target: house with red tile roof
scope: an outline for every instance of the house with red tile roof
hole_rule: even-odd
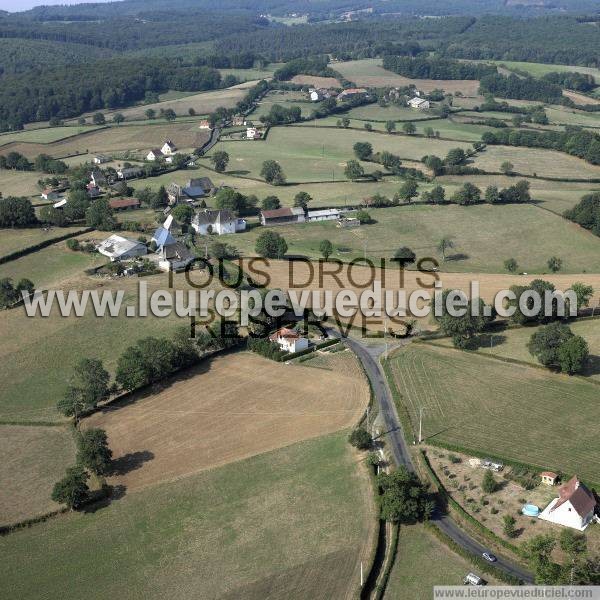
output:
[[[582,531],[591,523],[594,517],[596,506],[596,500],[594,495],[584,484],[580,482],[576,475],[565,484],[559,488],[559,496],[552,501],[542,512],[539,516],[540,519]]]
[[[269,337],[270,341],[278,344],[282,350],[291,353],[299,352],[308,348],[309,344],[308,339],[300,335],[297,331],[284,327],[275,332]]]

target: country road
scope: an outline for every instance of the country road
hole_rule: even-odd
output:
[[[350,347],[360,360],[371,382],[373,392],[384,420],[390,447],[395,461],[399,465],[403,465],[408,469],[414,472],[414,467],[385,376],[381,367],[379,360],[385,349],[384,345],[367,345],[354,338],[348,337],[342,339]],[[482,553],[488,549],[474,539],[457,525],[455,521],[447,515],[436,512],[431,522],[462,548],[475,555],[481,557]],[[497,561],[494,565],[505,572],[520,579],[525,583],[533,584],[533,575],[526,570],[501,556],[497,556]],[[330,329],[329,333],[339,337],[339,333]]]

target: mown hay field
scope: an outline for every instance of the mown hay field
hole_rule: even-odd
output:
[[[309,85],[321,88],[340,88],[341,86],[340,82],[334,77],[322,77],[310,75],[301,74],[294,76],[290,82],[302,85]]]
[[[4,197],[13,196],[19,197],[24,196],[36,196],[39,198],[41,192],[37,183],[39,179],[47,176],[39,172],[27,171],[27,172],[8,170],[0,170],[0,191]],[[0,154],[2,153],[0,148]]]
[[[205,360],[198,366],[165,383],[163,389],[143,392],[122,403],[113,404],[85,420],[84,427],[99,427],[107,431],[111,449],[124,471],[110,478],[111,483],[136,489],[225,464],[306,439],[348,428],[358,421],[368,403],[369,388],[355,357],[348,353],[338,353],[333,359],[335,368],[330,371],[309,368],[300,364],[288,365],[272,361],[251,353],[242,352]]]
[[[51,501],[50,496],[54,483],[63,476],[65,468],[72,465],[75,459],[75,446],[72,432],[67,427],[59,426],[55,427],[0,425],[0,453],[3,458],[0,465],[0,525],[8,525],[58,509],[61,506]]]
[[[597,386],[580,379],[550,373],[545,370],[505,362],[471,353],[419,344],[412,344],[391,357],[389,361],[395,384],[401,396],[400,402],[408,411],[413,425],[417,423],[420,408],[424,408],[423,435],[431,443],[438,441],[497,456],[569,474],[577,474],[584,479],[596,483],[600,481],[600,465],[597,460],[597,441],[599,433],[600,408]]]
[[[447,92],[454,92],[459,91],[468,96],[476,96],[479,86],[479,82],[475,80],[441,80],[419,79],[410,79],[383,69],[381,59],[363,59],[352,61],[330,63],[331,67],[340,73],[347,79],[361,86],[370,87],[401,86],[415,85],[418,89],[428,93],[436,89],[442,89]]]
[[[74,233],[81,231],[82,227],[54,227],[46,228],[38,227],[40,228],[22,229],[4,229],[0,230],[0,257],[10,254],[14,252],[45,241],[54,239],[70,233]]]
[[[0,134],[0,147],[11,142],[23,142],[45,144],[84,133],[89,133],[100,128],[97,126],[63,126],[59,127],[53,127],[33,129],[19,132]]]
[[[444,157],[450,149],[457,147],[468,148],[468,143],[423,138],[419,137],[383,135],[362,131],[338,129],[328,131],[329,135],[316,134],[310,127],[278,127],[270,130],[268,137],[263,141],[249,141],[219,142],[213,151],[226,150],[230,156],[228,171],[233,174],[247,175],[258,178],[264,161],[273,159],[280,163],[289,182],[330,181],[347,181],[344,172],[347,161],[354,158],[353,145],[359,141],[367,141],[371,143],[375,152],[387,150],[403,158],[419,161],[425,154],[436,154]],[[379,165],[365,164],[366,173],[373,170]]]
[[[142,125],[124,125],[111,127],[93,131],[59,141],[46,144],[14,142],[0,147],[0,154],[6,154],[13,151],[19,152],[31,159],[42,153],[49,154],[56,158],[60,158],[77,154],[122,152],[126,151],[147,153],[153,147],[161,146],[166,139],[171,139],[179,149],[195,148],[203,144],[208,138],[208,130],[200,130],[197,122],[175,122],[170,124],[165,123]]]
[[[530,273],[542,273],[548,270],[547,261],[553,255],[562,257],[564,272],[600,272],[600,238],[553,214],[530,205],[508,205],[502,206],[480,205],[465,207],[453,205],[444,206],[412,205],[383,209],[371,209],[369,213],[376,223],[352,229],[338,228],[335,221],[326,221],[277,226],[275,230],[286,239],[289,255],[298,255],[316,258],[320,256],[319,243],[326,238],[334,244],[333,258],[347,261],[364,256],[366,244],[366,254],[371,260],[391,259],[399,247],[408,246],[416,253],[418,258],[433,257],[442,263],[442,258],[436,248],[443,236],[451,236],[454,245],[441,269],[460,272],[503,273],[504,261],[511,257],[516,259],[521,270]],[[246,255],[254,255],[256,239],[263,229],[255,228],[242,233],[223,237]]]
[[[473,160],[473,166],[491,172],[499,172],[502,164],[507,161],[514,165],[514,172],[525,175],[537,175],[546,177],[557,178],[600,179],[600,166],[590,164],[582,159],[557,151],[544,149],[507,146],[489,146],[482,152],[477,154]]]
[[[142,491],[129,493],[109,506],[86,514],[74,512],[0,538],[0,576],[6,597],[26,599],[39,598],[42,585],[46,596],[66,599],[125,597],[135,600],[166,598],[244,598],[255,600],[272,597],[350,600],[358,592],[361,560],[366,564],[372,545],[374,514],[372,491],[363,466],[346,441],[347,431],[299,443]]]

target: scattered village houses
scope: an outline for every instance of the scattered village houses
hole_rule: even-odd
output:
[[[175,145],[171,140],[166,140],[160,150],[164,156],[170,156],[174,155],[177,151],[177,147]]]
[[[135,198],[120,198],[116,199],[112,199],[108,202],[110,206],[114,211],[140,209],[140,203],[139,199]]]
[[[204,235],[215,234],[219,235],[237,233],[245,230],[247,225],[246,221],[238,217],[228,210],[212,210],[204,209],[196,213],[192,219],[191,224],[193,229],[200,235]]]
[[[99,169],[93,169],[90,176],[90,183],[97,187],[102,187],[107,185],[107,181],[106,177],[103,172]]]
[[[117,261],[124,260],[147,254],[146,244],[114,234],[96,246],[98,252],[109,258],[112,262]]]
[[[593,493],[575,476],[565,484],[559,488],[559,496],[552,501],[542,512],[539,516],[540,519],[582,531],[593,521],[596,505],[596,501]]]
[[[182,202],[193,202],[204,197],[211,195],[215,192],[215,187],[209,177],[203,177],[190,179],[184,187],[176,183],[171,183],[166,189],[170,205]]]
[[[199,128],[202,129],[213,129],[213,128],[209,120],[208,119],[204,119],[199,121]]]
[[[299,352],[308,348],[309,346],[309,340],[305,337],[302,336],[294,330],[286,328],[281,328],[270,336],[270,341],[277,343],[282,350],[291,353]]]
[[[261,215],[260,219],[263,226],[298,223],[305,222],[305,216],[304,209],[300,207],[293,208],[285,207],[277,209],[261,211]]]
[[[323,88],[310,88],[308,93],[309,99],[313,102],[317,102],[337,96],[339,94],[334,90]]]
[[[98,165],[110,162],[111,158],[107,156],[102,154],[97,154],[99,155],[94,156],[92,160],[93,163]]]
[[[242,115],[237,115],[232,118],[232,126],[236,127],[240,126],[244,126],[248,123],[246,123],[246,118]]]
[[[368,95],[368,90],[364,88],[349,88],[344,90],[338,95],[338,99],[343,100],[362,95]]]
[[[117,177],[121,180],[127,180],[136,178],[141,176],[143,172],[141,167],[129,167],[121,168],[117,170]]]
[[[421,110],[425,110],[430,108],[430,103],[429,101],[416,96],[406,102],[409,107]]]
[[[41,195],[42,199],[52,201],[57,200],[60,198],[60,194],[55,190],[53,189],[47,188],[42,191]]]
[[[101,195],[101,191],[99,187],[91,182],[89,182],[86,186],[86,190],[89,197],[93,199],[98,197]]]
[[[262,135],[262,131],[258,129],[258,128],[254,126],[249,126],[251,127],[247,127],[246,134],[246,138],[249,139],[254,140],[261,139]]]

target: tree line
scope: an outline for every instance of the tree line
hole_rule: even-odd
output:
[[[486,76],[497,74],[497,67],[485,64],[469,63],[460,62],[456,60],[435,57],[384,55],[383,60],[383,68],[409,78],[417,79],[452,80],[478,80]]]
[[[521,77],[513,73],[507,76],[498,73],[484,75],[480,81],[480,89],[481,93],[504,98],[542,101],[548,103],[560,103],[562,99],[562,90],[561,86],[548,80],[542,79],[536,79],[532,77]]]

